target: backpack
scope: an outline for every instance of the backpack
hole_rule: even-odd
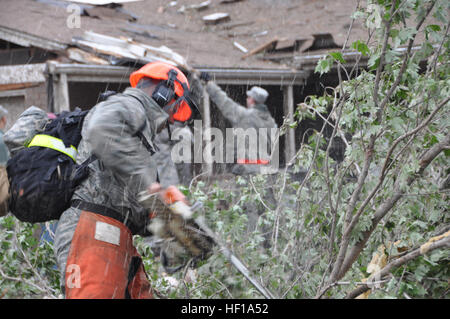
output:
[[[76,188],[88,175],[88,165],[95,159],[93,155],[80,165],[76,163],[77,148],[81,138],[81,131],[84,118],[88,112],[77,109],[71,112],[64,111],[55,119],[48,122],[40,133],[35,135],[28,144],[7,161],[7,171],[10,187],[9,208],[12,214],[21,221],[35,223],[58,219],[63,212],[69,208],[72,195]]]
[[[81,133],[84,119],[89,110],[83,111],[77,107],[73,112],[63,111],[57,118],[50,121],[42,118],[45,112],[35,107],[31,107],[21,114],[20,118],[5,135],[5,140],[11,152],[12,156],[7,163],[7,173],[10,186],[9,191],[10,195],[8,203],[10,212],[21,221],[35,223],[59,219],[62,213],[71,206],[72,196],[77,186],[88,177],[89,172],[88,165],[97,159],[93,154],[81,164],[76,163],[77,148],[81,140]],[[143,132],[146,127],[145,121],[135,134],[152,156],[158,150],[157,146],[148,142]],[[99,102],[105,101],[111,96],[117,94],[115,91],[106,91],[99,96]],[[27,147],[22,148],[23,141]],[[141,101],[136,99],[145,108]]]

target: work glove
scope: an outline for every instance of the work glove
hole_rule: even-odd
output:
[[[185,197],[176,187],[172,186],[162,190],[159,184],[153,184],[148,190],[140,194],[139,199],[142,206],[150,211],[150,216],[147,228],[155,237],[162,239],[162,242],[160,254],[162,263],[166,270],[171,273],[180,269],[191,259],[196,261],[208,258],[214,245],[214,240],[202,230],[196,218],[194,211],[187,201]]]
[[[205,82],[207,82],[211,80],[211,77],[209,73],[207,72],[201,72],[200,75],[200,79]]]
[[[110,96],[117,94],[117,92],[109,90],[105,90],[107,91],[100,93],[99,97],[98,98],[98,102],[106,101]]]

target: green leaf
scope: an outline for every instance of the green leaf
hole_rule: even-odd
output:
[[[424,264],[420,264],[416,269],[414,273],[415,276],[418,281],[422,281],[423,277],[425,276],[428,271],[428,267]]]
[[[378,67],[380,60],[380,53],[375,54],[371,55],[368,61],[368,66],[370,70],[374,70]]]
[[[438,25],[429,25],[425,28],[427,32],[436,32],[441,31],[441,27]]]
[[[332,52],[328,54],[335,60],[341,63],[341,64],[345,64],[346,62],[343,57],[342,54],[343,53],[337,52]]]
[[[399,117],[396,117],[391,120],[391,125],[393,129],[397,132],[402,132],[404,131],[403,127],[404,123],[403,119]]]
[[[356,41],[352,43],[352,48],[356,50],[362,54],[363,56],[367,56],[370,54],[370,50],[367,45],[359,40]]]
[[[409,28],[405,28],[399,31],[398,37],[400,38],[402,44],[411,39],[413,39],[413,37],[416,33],[417,32],[415,28],[411,28],[411,27]]]
[[[320,75],[321,75],[330,71],[331,68],[333,63],[331,59],[327,56],[319,60],[315,69],[315,73],[320,73]]]

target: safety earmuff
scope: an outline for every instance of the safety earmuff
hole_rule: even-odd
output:
[[[160,107],[164,108],[169,102],[173,100],[175,96],[174,81],[177,80],[176,77],[178,73],[176,72],[178,71],[171,69],[168,74],[168,78],[166,81],[162,81],[158,83],[152,95],[152,97],[157,103]]]
[[[183,83],[177,79],[177,71],[172,69],[168,73],[168,79],[165,81],[161,81],[156,87],[152,95],[152,97],[163,109],[166,113],[171,114],[171,115],[177,113],[183,101],[187,103],[192,112],[191,119],[197,117],[200,113],[199,109],[195,103],[191,98],[189,89],[185,83]],[[183,89],[183,96],[178,97],[175,93],[174,84],[175,81],[181,85]],[[176,100],[173,103],[167,104],[174,99]]]

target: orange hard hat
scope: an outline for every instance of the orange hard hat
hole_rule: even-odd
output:
[[[146,77],[159,80],[169,80],[169,73],[171,70],[175,70],[177,74],[175,78],[179,81],[174,81],[174,91],[177,97],[182,97],[190,93],[185,91],[183,87],[184,85],[189,90],[189,85],[188,81],[186,77],[179,69],[174,66],[164,62],[156,61],[158,62],[152,62],[145,65],[135,72],[131,73],[130,78],[130,83],[132,87],[136,87],[138,83],[142,78]],[[192,110],[186,100],[182,100],[177,110],[173,116],[175,120],[182,122],[189,120],[192,114]]]

